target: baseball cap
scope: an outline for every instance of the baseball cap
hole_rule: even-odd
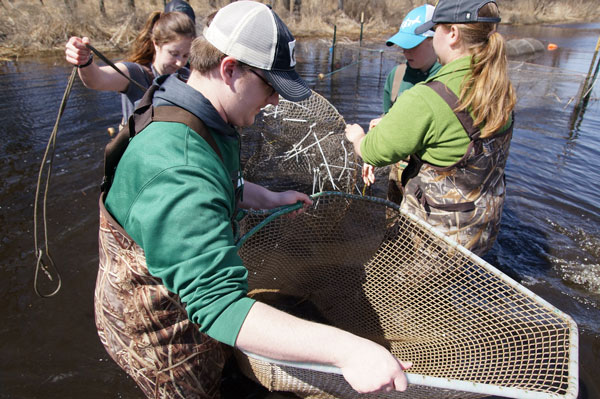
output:
[[[266,79],[283,98],[292,101],[299,101],[311,96],[311,91],[306,83],[295,70],[295,39],[287,27],[270,7],[262,3],[254,1],[236,1],[222,8],[217,12],[209,26],[205,28],[203,34],[206,40],[223,53],[233,57],[239,61],[256,68],[263,70]]]
[[[436,6],[431,20],[415,29],[415,33],[419,34],[432,28],[435,24],[444,23],[474,23],[478,22],[497,23],[501,20],[499,17],[481,17],[478,15],[481,8],[487,4],[492,3],[496,4],[496,0],[439,0]]]
[[[395,35],[389,38],[386,43],[388,47],[395,44],[404,49],[411,49],[417,46],[428,37],[433,37],[434,33],[433,31],[428,30],[421,34],[415,34],[415,28],[428,21],[430,21],[434,12],[434,6],[430,5],[423,5],[410,11],[403,20],[399,30]]]
[[[187,15],[195,24],[195,14],[193,9],[187,1],[181,0],[174,0],[165,5],[164,12],[175,12],[173,11],[181,12]]]

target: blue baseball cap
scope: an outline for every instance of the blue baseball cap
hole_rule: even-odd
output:
[[[415,33],[416,28],[431,20],[435,9],[435,7],[431,5],[423,5],[410,11],[403,20],[399,30],[396,34],[388,39],[386,43],[387,46],[397,45],[404,49],[411,49],[417,46],[427,38],[429,37],[433,37],[434,31],[428,30],[420,34]]]

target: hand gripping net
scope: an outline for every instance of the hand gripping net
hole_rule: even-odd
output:
[[[331,104],[319,94],[312,92],[311,97],[299,102],[291,102],[280,97],[278,106],[269,105],[258,115],[254,125],[242,130],[245,153],[248,153],[244,173],[246,179],[274,190],[292,189],[314,193],[326,190],[335,190],[349,193],[354,190],[357,176],[360,169],[353,151],[352,145],[345,140],[345,122],[343,118]]]
[[[516,398],[576,398],[578,385],[577,360],[578,340],[577,327],[571,318],[428,225],[403,211],[395,203],[372,197],[362,197],[337,192],[316,194],[313,206],[295,218],[280,216],[299,207],[284,208],[271,213],[252,211],[240,223],[242,237],[237,246],[249,273],[249,295],[299,317],[329,324],[375,341],[387,347],[395,357],[414,363],[408,371],[408,391],[368,395],[369,398],[468,398],[492,395]],[[237,352],[238,363],[244,373],[271,390],[290,391],[301,397],[318,398],[360,398],[334,367],[282,362]]]

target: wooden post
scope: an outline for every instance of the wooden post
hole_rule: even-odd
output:
[[[334,25],[334,29],[332,46],[331,51],[332,52],[331,59],[331,66],[330,68],[332,72],[334,69],[335,52],[336,38],[336,25]]]
[[[588,96],[591,91],[589,87],[588,88],[589,84],[593,84],[598,68],[596,68],[596,73],[594,73],[594,78],[590,79],[592,76],[592,72],[596,63],[596,59],[600,48],[600,38],[599,36],[596,46],[595,50],[589,70],[585,80],[581,88],[579,96],[578,101],[575,107],[576,111],[579,108],[580,104],[584,98],[584,97]],[[599,62],[600,64],[600,59]]]
[[[364,15],[364,12],[361,12],[361,17],[360,24],[361,22],[360,32],[360,36],[359,47],[363,46],[362,45],[363,35]]]

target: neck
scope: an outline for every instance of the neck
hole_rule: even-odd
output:
[[[444,53],[444,58],[440,57],[440,62],[444,65],[445,65],[460,58],[470,55],[469,51],[461,47],[456,47],[458,48],[451,48],[445,55]]]
[[[210,72],[204,75],[195,70],[192,70],[189,78],[187,84],[191,87],[198,91],[207,99],[208,99],[224,121],[229,124],[223,105],[217,94],[218,93],[224,89],[218,85],[223,81],[212,76],[212,75],[219,72]]]
[[[437,58],[436,57],[433,61],[426,66],[420,69],[422,71],[420,72],[426,73],[430,70],[437,60]]]

